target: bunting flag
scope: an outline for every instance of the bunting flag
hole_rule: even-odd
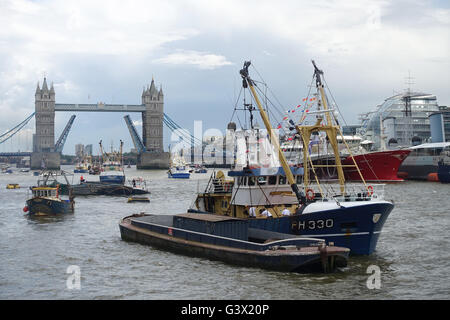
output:
[[[283,120],[287,120],[289,118],[287,116],[283,118]]]
[[[307,98],[305,98],[301,101],[307,101]]]
[[[301,107],[301,105],[300,103],[297,107],[297,108]]]
[[[280,129],[282,126],[280,123],[277,127],[277,129]]]

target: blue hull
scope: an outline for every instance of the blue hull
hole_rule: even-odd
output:
[[[100,182],[105,183],[122,184],[126,183],[125,182],[125,176],[120,176],[113,175],[109,176],[99,176]]]
[[[190,173],[172,173],[174,174],[168,173],[168,177],[170,178],[181,179],[189,179],[190,177]]]
[[[66,214],[73,213],[69,200],[65,200],[59,201],[43,198],[34,198],[26,201],[30,215],[37,215],[41,216],[46,215],[53,215]]]
[[[438,177],[440,182],[445,183],[450,183],[450,164],[443,164],[439,163],[438,168],[438,173],[437,171]]]
[[[384,202],[382,203],[373,203],[356,207],[341,208],[337,209],[278,218],[272,219],[249,219],[250,227],[260,229],[283,233],[291,234],[322,239],[326,240],[328,245],[331,241],[336,246],[350,248],[351,254],[362,255],[369,255],[374,252],[383,226],[394,206],[390,203]]]
[[[89,171],[88,170],[80,169],[74,169],[74,173],[88,173]]]

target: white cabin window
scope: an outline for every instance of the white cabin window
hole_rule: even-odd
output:
[[[286,177],[284,176],[279,176],[279,184],[282,185],[286,184]]]
[[[262,176],[258,178],[258,183],[259,185],[263,185],[267,183],[266,182],[267,177],[263,176]]]

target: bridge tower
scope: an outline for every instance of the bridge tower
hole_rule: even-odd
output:
[[[41,89],[38,82],[35,94],[35,125],[36,131],[33,137],[33,152],[31,158],[31,169],[39,169],[43,167],[50,169],[59,169],[60,165],[60,158],[59,153],[55,152],[54,130],[55,108],[55,93],[53,83],[49,90],[46,79],[45,77]]]
[[[159,153],[163,152],[163,126],[164,104],[164,96],[161,87],[158,91],[155,86],[154,80],[153,78],[150,87],[143,91],[142,96],[142,103],[145,107],[146,111],[142,113],[143,129],[143,142],[147,151],[152,152]]]
[[[142,130],[143,144],[145,145],[146,151],[138,155],[137,165],[138,169],[163,169],[168,168],[169,153],[164,152],[163,143],[163,128],[164,106],[164,96],[162,87],[158,90],[155,85],[153,77],[151,84],[147,89],[144,87],[142,95],[142,105],[145,105],[145,110],[142,114]]]

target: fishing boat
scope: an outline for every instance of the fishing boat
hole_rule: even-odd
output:
[[[292,128],[300,138],[303,146],[303,164],[289,166],[264,109],[260,101],[270,101],[270,99],[260,99],[255,88],[255,83],[250,77],[248,69],[250,62],[246,62],[240,72],[244,89],[248,88],[256,104],[267,131],[267,135],[273,148],[272,156],[277,155],[280,166],[250,166],[248,160],[241,165],[237,165],[227,173],[231,179],[227,180],[223,173],[213,173],[205,190],[198,195],[190,212],[209,213],[247,219],[251,228],[298,236],[319,238],[338,246],[350,248],[352,254],[370,255],[374,252],[383,226],[394,206],[392,202],[384,200],[384,184],[367,185],[360,173],[362,183],[347,184],[345,180],[344,166],[358,168],[356,162],[346,165],[342,165],[337,142],[338,134],[342,135],[333,109],[329,108],[324,86],[322,81],[323,71],[319,70],[313,60],[315,85],[318,93],[315,105],[317,110],[309,114],[314,117],[311,125],[304,122],[298,124],[292,123]],[[334,161],[330,164],[314,165],[310,157],[309,148],[311,140],[317,135],[324,133],[334,155]],[[338,180],[334,183],[323,184],[315,173],[322,166],[336,170]]]
[[[125,184],[125,175],[123,167],[123,142],[124,141],[120,140],[120,148],[119,152],[114,152],[111,145],[111,152],[107,153],[103,151],[102,141],[100,141],[100,151],[102,155],[102,170],[99,177],[101,183]]]
[[[190,173],[186,163],[183,157],[182,157],[177,154],[171,154],[171,164],[169,169],[167,173],[168,173],[168,178],[179,179],[189,179],[190,177]]]
[[[281,239],[273,240],[274,233],[250,228],[247,220],[208,214],[185,213],[176,215],[159,215],[137,214],[123,218],[119,225],[122,240],[137,242],[181,254],[198,256],[233,264],[289,272],[332,272],[337,267],[345,267],[347,263],[350,249],[326,245],[324,240],[278,235]],[[252,233],[256,234],[253,238],[257,237],[262,241],[258,242],[247,240]]]
[[[57,179],[58,173],[54,171],[44,171],[42,178],[38,180],[37,186],[30,187],[32,193],[32,197],[26,201],[26,205],[23,209],[24,212],[28,212],[32,216],[42,216],[66,214],[73,213],[74,211],[74,197],[70,192],[69,199],[62,199],[59,190],[59,185]],[[60,174],[66,179],[66,182],[69,186],[69,182],[63,170]]]
[[[439,181],[443,183],[450,183],[450,146],[446,146],[441,154],[441,158],[438,162],[438,173],[437,171]]]
[[[83,160],[83,161],[77,163],[77,164],[74,169],[74,173],[88,173],[90,168],[90,165]]]

